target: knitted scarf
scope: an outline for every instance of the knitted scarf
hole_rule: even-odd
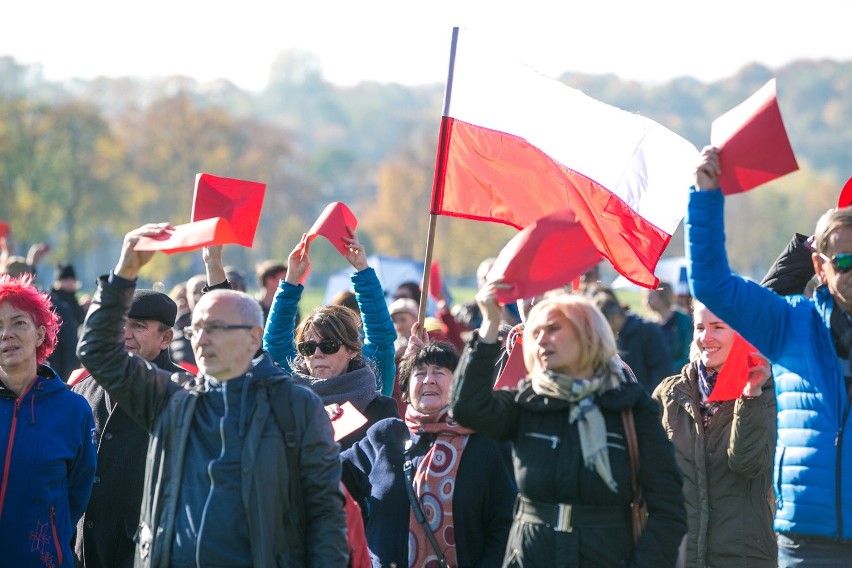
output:
[[[587,468],[594,469],[613,492],[617,492],[617,485],[612,475],[607,446],[607,431],[603,416],[595,401],[595,395],[617,388],[626,381],[619,362],[614,359],[609,362],[607,367],[600,369],[589,379],[582,379],[549,371],[540,371],[531,375],[532,389],[537,394],[563,400],[572,403],[569,413],[569,423],[577,423],[584,462]]]
[[[446,408],[434,414],[422,414],[408,404],[405,416],[406,425],[413,434],[421,435],[430,434],[436,438],[416,469],[414,476],[414,489],[435,538],[450,567],[457,567],[456,546],[453,516],[453,498],[457,472],[468,437],[473,431],[463,427],[450,419]],[[409,567],[423,567],[436,558],[433,548],[426,535],[423,527],[410,512],[408,546]]]
[[[294,374],[299,382],[310,387],[321,398],[324,405],[335,404],[341,405],[349,400],[362,414],[366,408],[379,394],[376,388],[375,374],[370,367],[366,366],[326,379],[320,379],[300,374]]]
[[[701,400],[699,407],[703,426],[706,431],[709,426],[712,416],[716,414],[721,406],[719,401],[708,402],[708,399],[716,383],[718,372],[714,370],[708,369],[699,361],[695,362],[698,378],[698,390]]]

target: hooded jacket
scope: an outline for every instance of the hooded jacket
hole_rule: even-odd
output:
[[[676,458],[684,477],[684,491],[688,521],[686,566],[729,568],[771,568],[777,565],[777,547],[772,525],[773,519],[772,472],[776,430],[774,383],[770,380],[765,384],[760,397],[723,401],[705,429],[702,422],[696,363],[683,366],[682,373],[663,380],[652,395],[662,407],[662,424],[674,446]]]
[[[92,412],[86,400],[67,389],[59,376],[48,366],[40,366],[35,381],[20,397],[0,383],[0,458],[4,463],[0,491],[0,565],[21,568],[69,567],[74,564],[70,546],[74,525],[83,513],[90,496],[96,463]]]
[[[238,480],[231,480],[239,489],[238,502],[248,529],[251,563],[255,566],[345,566],[347,555],[343,498],[340,489],[340,463],[329,420],[318,398],[311,391],[295,384],[263,354],[242,377],[237,377],[245,386],[240,397],[239,432],[242,437]],[[172,380],[171,375],[124,351],[121,331],[132,300],[133,288],[115,277],[115,282],[100,280],[77,352],[84,364],[126,412],[150,432],[142,508],[136,536],[136,567],[168,566],[175,537],[177,506],[180,496],[186,454],[192,451],[189,440],[205,434],[195,431],[195,413],[210,389],[203,377],[182,386]],[[218,558],[217,542],[199,529],[198,542],[206,558]],[[293,427],[285,432],[279,421],[284,411],[291,415]],[[290,446],[294,448],[295,463],[288,459]]]

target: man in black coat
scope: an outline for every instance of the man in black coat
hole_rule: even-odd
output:
[[[138,524],[143,493],[145,466],[149,437],[147,432],[110,399],[109,394],[89,375],[71,389],[85,397],[92,408],[96,428],[98,460],[92,495],[87,509],[77,526],[74,545],[75,567],[129,568],[133,566],[135,546],[133,539]],[[124,344],[128,352],[145,359],[161,369],[175,373],[186,372],[172,361],[168,354],[178,307],[168,295],[152,290],[141,289],[135,291],[132,304],[124,331]]]

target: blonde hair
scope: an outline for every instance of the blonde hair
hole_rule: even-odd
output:
[[[524,361],[528,372],[540,371],[540,363],[536,351],[535,337],[544,323],[541,319],[543,313],[550,309],[555,309],[563,315],[576,333],[581,348],[579,358],[574,364],[575,368],[596,370],[605,367],[617,354],[616,340],[606,319],[598,307],[586,296],[562,293],[548,297],[533,307],[528,316],[523,335]]]

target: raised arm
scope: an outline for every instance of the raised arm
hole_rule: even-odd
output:
[[[280,283],[273,300],[264,332],[263,341],[263,347],[277,364],[285,369],[292,370],[291,362],[296,358],[296,352],[294,342],[294,335],[299,302],[304,288],[300,282],[311,266],[309,255],[309,244],[304,234],[302,239],[289,255],[287,275]]]
[[[369,266],[366,260],[366,252],[353,230],[349,227],[350,237],[346,241],[349,248],[346,257],[356,272],[352,274],[351,279],[359,308],[364,332],[364,342],[363,353],[365,358],[373,361],[376,366],[377,386],[385,396],[392,396],[396,372],[394,342],[396,334],[384,297],[383,290],[374,269]]]

